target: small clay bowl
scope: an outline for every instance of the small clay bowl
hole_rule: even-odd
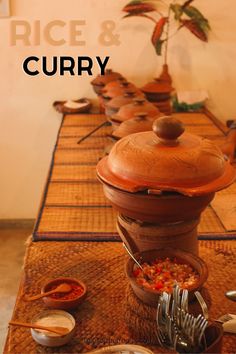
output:
[[[193,286],[188,288],[189,294],[189,300],[192,301],[195,297],[194,292],[200,290],[205,282],[208,276],[208,271],[206,263],[202,259],[191,253],[177,249],[171,248],[163,248],[159,249],[155,249],[135,253],[134,257],[142,263],[151,263],[157,258],[163,258],[163,259],[167,257],[172,258],[176,258],[177,261],[183,264],[187,264],[191,266],[199,275],[199,279],[197,283]],[[143,302],[151,306],[156,307],[158,302],[159,297],[161,294],[161,291],[149,289],[137,283],[136,279],[133,274],[134,265],[135,265],[134,261],[130,258],[126,264],[126,274],[133,290],[137,297]]]
[[[75,287],[77,286],[81,288],[82,288],[82,292],[78,294],[76,294],[76,289],[72,289],[72,291],[68,293],[63,294],[61,293],[56,293],[57,297],[54,297],[54,295],[51,295],[43,297],[43,300],[47,307],[55,309],[71,309],[76,308],[79,304],[83,302],[85,298],[87,293],[87,289],[85,284],[79,280],[78,279],[63,277],[61,278],[57,278],[48,282],[42,287],[41,292],[42,293],[46,292],[51,290],[62,283],[67,283]]]
[[[70,341],[73,337],[75,333],[75,320],[73,316],[67,312],[59,310],[46,310],[39,314],[33,318],[32,323],[37,323],[42,325],[53,326],[58,326],[67,327],[69,331],[66,335],[60,335],[50,332],[42,330],[36,329],[31,328],[31,334],[34,340],[38,343],[44,346],[53,347],[58,347],[64,345]]]

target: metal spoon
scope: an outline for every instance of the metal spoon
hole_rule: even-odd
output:
[[[236,290],[229,290],[231,291],[227,291],[225,294],[225,296],[229,299],[233,301],[236,301]]]
[[[128,248],[124,242],[123,245],[123,246],[129,255],[138,266],[142,271],[145,279],[147,280],[151,280],[151,278],[146,274],[145,273],[145,272],[142,266],[141,265],[131,252]]]
[[[49,295],[51,294],[58,293],[67,293],[71,291],[72,289],[70,285],[66,283],[62,283],[59,285],[54,289],[53,290],[30,297],[25,297],[25,300],[29,301],[33,301]]]

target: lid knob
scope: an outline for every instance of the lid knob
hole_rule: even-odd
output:
[[[135,96],[135,92],[133,91],[128,91],[124,93],[124,97],[134,97]]]
[[[178,137],[182,135],[185,129],[183,123],[175,118],[171,116],[165,116],[155,120],[153,124],[153,130],[155,134],[156,134],[163,144],[168,145],[176,145],[178,142]]]
[[[142,97],[136,97],[138,98],[134,98],[134,100],[133,100],[135,105],[142,105],[147,101]]]
[[[141,121],[146,120],[146,119],[148,115],[148,113],[146,112],[139,112],[135,113],[135,120],[137,121]]]
[[[105,70],[105,75],[109,75],[114,71],[110,68],[109,68]]]
[[[123,87],[129,87],[130,83],[125,80],[120,80],[121,82],[120,86]]]

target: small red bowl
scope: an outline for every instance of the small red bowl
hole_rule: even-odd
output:
[[[82,292],[80,294],[76,294],[76,289],[71,288],[73,289],[70,293],[60,294],[61,297],[56,298],[51,295],[43,297],[43,300],[46,305],[50,308],[57,309],[72,309],[76,307],[81,303],[83,302],[87,294],[87,289],[85,284],[79,280],[74,278],[60,277],[62,278],[57,278],[48,282],[42,287],[41,292],[42,293],[44,293],[51,290],[55,287],[63,283],[66,283],[72,285],[76,287],[82,288]],[[69,299],[66,297],[70,296],[70,298]],[[75,292],[74,294],[72,293]]]

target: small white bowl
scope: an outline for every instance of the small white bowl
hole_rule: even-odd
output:
[[[33,318],[32,322],[42,325],[49,326],[56,326],[67,327],[69,331],[66,335],[59,335],[51,332],[51,333],[43,330],[35,329],[31,328],[31,334],[34,340],[41,345],[51,347],[55,347],[64,345],[70,341],[74,335],[75,331],[75,320],[73,316],[66,311],[58,310],[46,310],[41,313],[34,318]]]

